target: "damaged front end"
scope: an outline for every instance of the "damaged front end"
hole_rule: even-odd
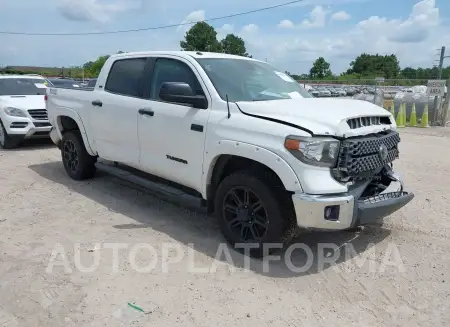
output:
[[[349,138],[342,140],[338,159],[336,167],[332,171],[333,177],[340,182],[349,184],[349,192],[353,197],[355,201],[355,211],[353,225],[361,225],[373,222],[390,214],[396,211],[413,199],[413,194],[404,191],[403,181],[393,170],[393,161],[399,157],[398,145],[400,141],[400,137],[397,131],[389,130],[367,136]]]
[[[374,224],[403,207],[413,199],[414,193],[404,192],[403,181],[394,173],[392,163],[398,156],[398,145],[400,138],[397,132],[390,130],[367,136],[347,138],[342,140],[336,167],[330,171],[334,179],[348,186],[348,192],[338,194],[314,195],[302,193],[294,194],[292,198],[297,216],[297,221],[299,226],[312,229],[343,230],[362,225]]]
[[[404,191],[404,187],[403,182],[399,176],[394,173],[391,165],[386,165],[373,177],[364,181],[361,180],[350,187],[349,192],[355,200],[354,213],[352,221],[352,226],[366,225],[374,223],[400,209],[413,199],[414,194],[409,192]]]

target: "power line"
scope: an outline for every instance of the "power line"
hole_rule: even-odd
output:
[[[187,23],[165,25],[161,26],[143,28],[135,29],[122,30],[110,31],[97,32],[75,33],[30,33],[26,32],[4,31],[0,31],[0,34],[16,35],[37,36],[71,36],[94,35],[115,34],[124,33],[139,32],[153,30],[157,30],[171,28],[175,27],[195,24],[197,22],[185,22]],[[204,22],[208,22],[241,16],[259,12],[278,8],[305,1],[303,0],[297,0],[280,4],[239,13],[231,14],[227,15],[203,20]]]

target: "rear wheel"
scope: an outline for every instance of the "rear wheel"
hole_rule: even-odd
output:
[[[285,242],[289,240],[295,226],[295,217],[291,202],[287,193],[271,172],[256,173],[249,171],[239,171],[225,178],[218,187],[215,200],[215,210],[222,232],[229,243],[242,252],[246,248],[250,249],[248,253],[253,256],[262,256],[282,247]]]
[[[66,171],[70,177],[76,180],[82,180],[94,177],[96,169],[95,168],[96,157],[89,155],[85,148],[81,135],[79,131],[71,131],[64,134],[61,143],[61,150],[62,160]]]
[[[17,147],[20,143],[22,138],[20,136],[10,135],[9,135],[4,127],[3,123],[4,122],[0,121],[0,147],[4,149],[12,149]]]

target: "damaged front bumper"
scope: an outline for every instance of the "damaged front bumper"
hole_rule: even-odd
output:
[[[392,181],[385,190],[379,193],[367,196],[366,192],[371,182],[370,180],[355,187],[348,192],[343,194],[325,195],[313,195],[301,193],[296,193],[292,195],[293,202],[297,218],[297,225],[304,228],[332,230],[342,230],[362,225],[374,224],[403,207],[414,198],[414,193],[404,192],[402,180],[390,170],[384,175]]]

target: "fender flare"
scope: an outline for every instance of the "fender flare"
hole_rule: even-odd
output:
[[[58,135],[62,140],[62,135],[61,131],[63,130],[61,119],[62,116],[66,116],[71,118],[77,123],[87,152],[92,156],[97,156],[97,152],[94,152],[90,144],[87,136],[85,127],[80,116],[79,116],[77,112],[69,108],[58,108],[55,113],[57,130]]]
[[[263,147],[243,142],[227,140],[223,141],[220,141],[214,145],[214,147],[205,152],[205,157],[203,167],[202,195],[207,199],[207,187],[211,181],[212,175],[218,159],[221,155],[228,155],[241,157],[256,161],[266,166],[275,172],[280,179],[287,191],[298,192],[303,192],[299,179],[290,165],[282,158],[273,152]]]

